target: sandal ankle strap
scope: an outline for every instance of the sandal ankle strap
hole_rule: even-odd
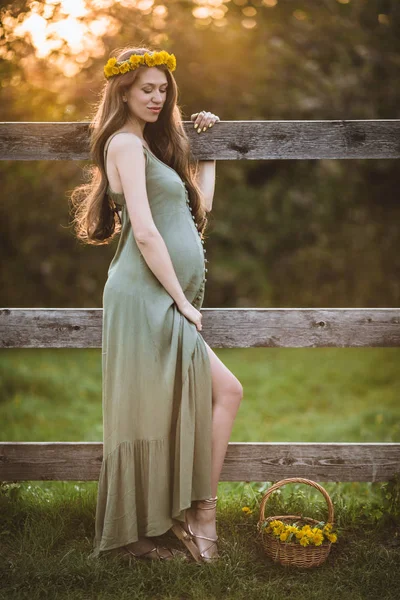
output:
[[[212,502],[217,500],[218,496],[214,496],[216,497],[210,497],[205,499],[197,500],[200,502]]]
[[[214,497],[207,498],[205,499],[197,501],[200,502],[204,502],[210,505],[208,506],[200,506],[198,503],[196,507],[196,508],[204,510],[208,510],[215,509],[216,507],[218,497],[216,496]]]

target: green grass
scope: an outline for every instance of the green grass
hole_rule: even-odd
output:
[[[290,594],[297,600],[325,597],[345,599],[397,599],[400,570],[400,508],[397,496],[389,499],[387,486],[380,483],[338,483],[320,482],[327,490],[333,502],[339,538],[325,563],[314,570],[286,568],[272,562],[265,555],[256,529],[260,502],[271,482],[219,482],[217,522],[221,560],[217,565],[204,565],[146,561],[128,563],[120,558],[103,556],[98,562],[88,560],[93,540],[97,482],[44,482],[3,483],[0,490],[0,598],[137,599],[147,598],[186,599],[240,598],[283,599]],[[218,356],[242,382],[245,394],[234,425],[231,441],[400,442],[400,350],[387,348],[253,349],[240,350],[216,349]],[[27,350],[3,350],[0,354],[0,438],[9,441],[102,441],[101,390],[101,350]],[[268,499],[266,514],[275,515],[300,512],[317,519],[326,519],[326,505],[322,495],[307,486],[296,484],[282,488]],[[182,549],[172,533],[167,532],[160,540]],[[241,509],[245,504],[254,511],[246,516]]]

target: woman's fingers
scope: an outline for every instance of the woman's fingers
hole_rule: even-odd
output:
[[[211,112],[202,111],[199,113],[195,113],[191,116],[191,120],[194,121],[194,127],[198,133],[204,132],[215,124],[215,122],[221,121],[219,117]]]

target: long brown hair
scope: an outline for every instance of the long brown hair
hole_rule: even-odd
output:
[[[113,200],[107,193],[108,183],[104,160],[104,148],[107,140],[111,134],[123,127],[129,116],[127,104],[121,98],[134,82],[141,66],[134,70],[111,78],[105,82],[91,122],[89,126],[90,136],[90,158],[96,164],[85,166],[84,171],[88,178],[88,182],[78,186],[70,193],[71,210],[74,215],[72,222],[77,238],[87,244],[98,245],[110,243],[116,233],[120,232],[121,227],[117,220],[116,207]],[[202,193],[196,182],[198,164],[191,152],[188,138],[183,127],[181,111],[177,103],[178,90],[176,81],[166,65],[157,65],[156,68],[164,71],[169,85],[164,106],[157,121],[153,123],[146,123],[144,130],[144,138],[151,150],[158,158],[176,171],[186,185],[192,210],[201,238],[203,238],[207,220],[206,211],[201,201]],[[128,47],[116,52],[117,61],[127,60],[133,54],[153,53],[149,49],[142,47],[136,48]]]

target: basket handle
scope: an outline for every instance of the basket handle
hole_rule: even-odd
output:
[[[269,488],[263,497],[260,507],[260,515],[259,522],[263,521],[265,520],[264,511],[265,506],[268,499],[271,494],[279,488],[289,483],[303,483],[311,486],[321,492],[325,499],[327,503],[328,507],[328,518],[327,523],[333,524],[334,512],[333,505],[329,495],[325,489],[317,483],[311,480],[303,478],[297,477],[280,480]]]

